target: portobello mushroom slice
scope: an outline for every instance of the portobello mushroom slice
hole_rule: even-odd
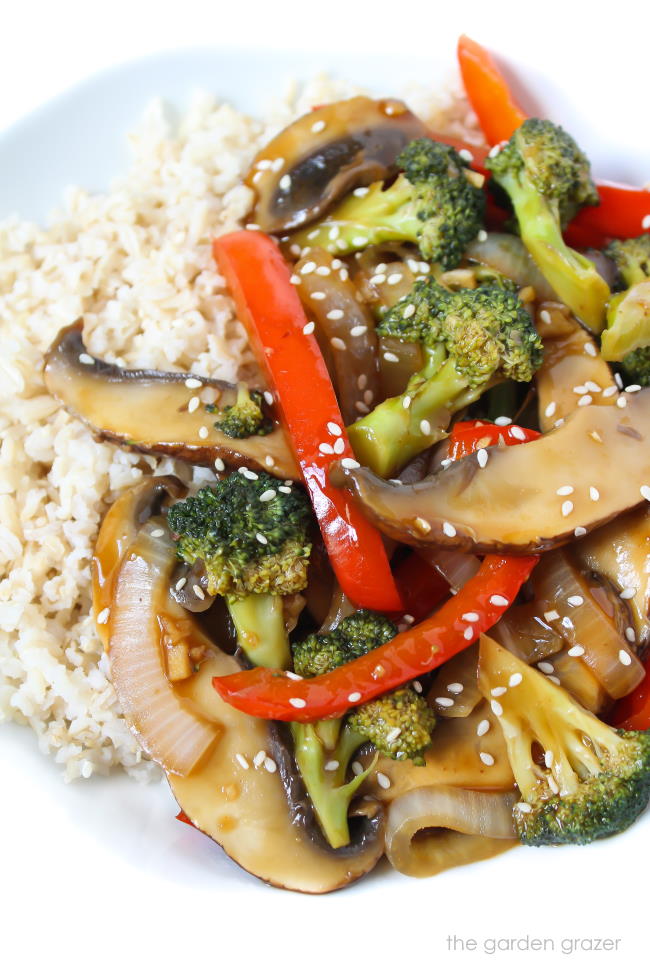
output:
[[[650,388],[618,399],[613,406],[584,406],[575,411],[562,426],[535,441],[520,445],[488,447],[486,466],[480,467],[477,454],[458,460],[444,470],[412,485],[385,481],[363,467],[351,469],[335,464],[330,473],[336,485],[346,487],[371,521],[388,536],[414,546],[438,546],[482,553],[493,552],[544,552],[610,521],[619,513],[645,503],[650,494]]]
[[[82,335],[83,323],[81,319],[60,331],[45,356],[44,381],[49,392],[63,404],[67,411],[87,424],[100,438],[129,447],[143,453],[173,456],[194,465],[212,467],[217,459],[231,466],[245,465],[255,469],[264,469],[281,478],[299,479],[299,472],[282,429],[278,424],[269,435],[237,439],[229,438],[214,426],[215,417],[205,407],[216,403],[220,409],[235,402],[238,387],[231,384],[185,373],[168,373],[152,370],[128,370],[95,358],[87,352]]]
[[[619,392],[609,366],[599,353],[591,335],[583,329],[565,306],[557,303],[547,302],[539,306],[536,325],[544,344],[544,360],[535,377],[538,398],[538,415],[541,432],[547,432],[562,422],[573,412],[584,404],[605,405],[613,404]]]
[[[427,134],[425,126],[401,101],[394,99],[375,100],[362,96],[323,105],[298,119],[283,130],[257,154],[244,181],[258,194],[252,216],[253,221],[266,233],[280,233],[300,227],[318,218],[346,193],[354,188],[389,178],[397,173],[396,158],[407,143]]]

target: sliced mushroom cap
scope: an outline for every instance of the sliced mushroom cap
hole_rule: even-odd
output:
[[[318,218],[347,192],[357,187],[396,175],[396,158],[408,142],[426,135],[426,127],[401,101],[394,99],[375,100],[359,96],[325,105],[301,117],[282,131],[257,154],[244,181],[256,191],[257,200],[252,216],[253,221],[266,233],[278,233],[299,227]]]
[[[337,485],[347,487],[371,521],[389,536],[415,546],[437,546],[482,552],[543,552],[612,520],[618,513],[645,503],[650,483],[650,388],[618,400],[621,405],[580,407],[559,429],[524,445],[487,447],[488,462],[481,468],[475,454],[455,462],[445,470],[413,485],[396,484],[379,478],[366,468],[347,470],[336,464],[330,474]]]
[[[220,408],[235,403],[237,388],[232,384],[184,373],[168,373],[151,370],[128,370],[92,357],[86,350],[82,336],[83,322],[79,320],[60,332],[45,356],[44,380],[50,394],[56,397],[70,413],[89,425],[100,438],[124,445],[140,452],[172,456],[195,465],[212,467],[218,458],[233,466],[243,465],[266,470],[279,477],[298,479],[299,473],[282,429],[278,425],[269,435],[238,439],[228,438],[214,426],[214,417],[205,408],[211,403],[218,403]]]
[[[564,305],[548,302],[539,306],[537,318],[537,328],[543,340],[544,350],[543,362],[535,377],[538,396],[538,413],[541,432],[547,432],[559,424],[589,399],[594,405],[606,405],[613,403],[618,391],[610,368],[599,353],[591,335],[584,330]]]

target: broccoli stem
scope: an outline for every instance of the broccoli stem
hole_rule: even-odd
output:
[[[253,664],[278,669],[289,669],[291,665],[291,656],[288,636],[284,621],[282,596],[264,593],[260,594],[255,593],[239,598],[232,596],[225,597],[227,606],[237,632],[238,643]]]
[[[446,434],[450,414],[480,397],[485,387],[470,388],[467,379],[457,371],[454,360],[450,358],[440,365],[445,353],[442,346],[428,354],[427,366],[411,379],[404,394],[385,400],[367,416],[359,419],[348,428],[348,435],[356,457],[362,464],[369,467],[379,476],[389,477],[403,467],[416,455],[442,439]]]
[[[367,739],[344,726],[335,748],[331,750],[325,750],[314,725],[293,722],[290,726],[294,742],[294,752],[297,765],[324,835],[331,847],[335,849],[348,845],[350,841],[348,814],[349,805],[355,793],[374,767],[374,761],[362,772],[346,783],[347,769],[353,755]],[[338,762],[336,768],[326,771],[325,764]]]
[[[608,285],[598,273],[593,263],[581,254],[569,247],[563,240],[559,216],[521,174],[519,177],[501,177],[500,182],[512,201],[519,225],[521,237],[533,259],[558,296],[586,326],[599,335],[605,325],[605,308],[610,296]]]

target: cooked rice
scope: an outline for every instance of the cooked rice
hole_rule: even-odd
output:
[[[170,460],[144,457],[109,444],[96,443],[84,424],[72,418],[47,394],[41,378],[44,352],[61,327],[83,315],[89,352],[124,366],[188,371],[232,381],[254,362],[210,254],[211,237],[241,227],[251,202],[250,191],[239,182],[253,155],[275,132],[313,105],[353,94],[351,87],[321,79],[293,91],[261,123],[204,94],[196,96],[178,130],[173,130],[160,103],[153,104],[130,142],[133,155],[130,171],[104,195],[71,188],[47,230],[14,218],[0,224],[0,685],[0,718],[32,726],[42,751],[52,755],[68,781],[121,766],[137,778],[148,779],[155,771],[121,717],[91,613],[90,563],[97,530],[106,509],[119,493],[145,475],[174,473],[193,485],[211,479],[211,473]],[[471,138],[476,134],[465,102],[451,91],[437,98],[409,91],[409,103],[438,129]]]

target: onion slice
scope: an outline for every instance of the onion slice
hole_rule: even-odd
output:
[[[389,807],[386,831],[386,854],[392,866],[402,873],[417,877],[431,876],[453,867],[485,859],[509,848],[517,841],[512,812],[516,796],[515,792],[491,793],[440,786],[433,786],[413,790],[395,799]]]
[[[122,563],[115,585],[110,617],[109,650],[112,682],[125,717],[137,739],[150,756],[167,771],[187,776],[206,754],[220,733],[220,726],[204,717],[172,686],[165,673],[163,645],[167,621],[174,622],[182,611],[169,596],[169,581],[175,562],[174,546],[163,519],[152,519],[138,534]]]

